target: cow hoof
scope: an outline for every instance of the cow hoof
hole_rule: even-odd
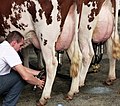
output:
[[[45,106],[46,103],[43,103],[43,104],[39,101],[37,101],[36,104],[36,106]]]
[[[114,83],[116,79],[111,79],[113,80],[109,79],[104,82],[103,83],[104,85],[108,85],[109,86],[114,84],[112,83]]]
[[[68,95],[64,98],[67,100],[72,100],[73,98],[73,96]]]
[[[45,106],[39,102],[38,103],[37,101],[36,106]]]

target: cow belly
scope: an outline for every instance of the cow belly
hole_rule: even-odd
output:
[[[109,10],[108,8],[104,7],[103,8],[105,9],[102,9],[99,15],[96,26],[93,32],[93,40],[95,43],[102,42],[106,41],[111,35],[113,30],[113,25],[114,27],[113,22],[113,18],[112,14]]]

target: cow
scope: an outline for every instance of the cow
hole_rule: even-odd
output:
[[[98,21],[97,20],[106,9],[103,7],[108,6],[107,11],[107,12],[110,11],[108,15],[111,15],[112,7],[111,2],[112,4],[116,1],[115,0],[109,1],[111,0],[5,0],[0,1],[1,6],[0,7],[0,31],[1,29],[0,35],[6,36],[5,35],[14,30],[18,31],[24,35],[26,39],[30,39],[29,40],[32,44],[38,48],[40,48],[45,61],[46,69],[46,81],[45,86],[43,90],[42,95],[37,105],[41,106],[45,105],[47,101],[50,97],[53,83],[55,78],[58,63],[56,55],[56,51],[62,50],[66,50],[70,58],[71,62],[70,70],[70,74],[72,78],[71,86],[66,98],[71,99],[72,99],[74,94],[78,93],[79,91],[79,86],[83,86],[87,71],[90,64],[92,58],[94,54],[92,46],[91,41],[93,38],[93,29],[95,29],[95,26],[97,22],[102,23]],[[108,31],[110,35],[111,35],[113,27],[113,19],[110,20],[110,32]],[[111,36],[107,36],[106,41]],[[103,33],[102,37],[107,34]],[[113,38],[113,40],[116,45],[116,40],[115,42]]]
[[[118,4],[118,1],[112,0],[107,0],[97,1],[95,0],[91,1],[85,0],[82,10],[80,23],[79,36],[79,42],[83,58],[83,65],[82,69],[80,73],[80,80],[79,84],[80,86],[84,86],[85,79],[92,59],[94,54],[93,48],[92,46],[92,42],[97,43],[101,43],[99,42],[106,43],[107,47],[107,52],[110,64],[109,69],[108,77],[105,83],[109,85],[113,83],[113,82],[116,78],[115,68],[116,58],[119,58],[120,53],[119,49],[120,47],[119,42],[119,38],[117,29],[118,15],[118,8],[116,4]],[[116,45],[118,47],[112,47]],[[115,41],[113,40],[114,38],[115,40]],[[115,12],[116,10],[116,14]],[[115,43],[115,45],[113,44]]]
[[[55,50],[69,50],[69,56],[71,60],[71,69],[75,70],[77,72],[81,67],[82,57],[81,59],[81,54],[78,42],[78,33],[77,35],[78,29],[76,23],[78,23],[78,18],[79,14],[76,13],[80,11],[75,11],[73,10],[78,10],[74,0],[23,0],[3,0],[5,1],[0,1],[1,4],[0,9],[0,35],[3,36],[7,35],[10,32],[14,30],[18,31],[25,36],[25,42],[27,38],[29,40],[28,45],[31,41],[37,48],[41,48],[41,49],[44,59],[46,66],[46,81],[40,101],[40,104],[44,105],[46,103],[46,99],[50,98],[51,91],[53,83],[56,73],[57,66],[58,64]],[[76,80],[79,78],[74,78],[71,85],[71,89],[69,93],[69,95],[73,95],[74,93],[78,92],[79,84],[79,80]],[[57,44],[58,38],[60,42],[62,39],[62,42]],[[37,40],[36,38],[38,38],[38,42]]]

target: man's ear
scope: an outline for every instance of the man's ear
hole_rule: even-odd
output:
[[[10,44],[13,48],[14,46],[17,42],[15,41],[12,41]]]

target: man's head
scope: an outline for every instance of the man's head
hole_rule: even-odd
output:
[[[13,48],[17,51],[21,50],[22,45],[23,47],[24,42],[24,38],[21,33],[20,33],[17,31],[13,31],[9,33],[6,39],[6,41],[8,41]]]

